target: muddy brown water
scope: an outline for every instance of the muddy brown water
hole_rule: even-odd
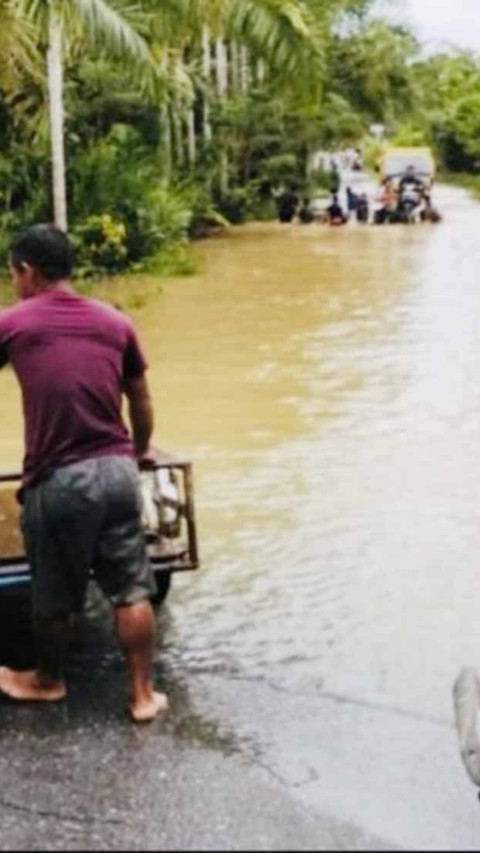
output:
[[[133,313],[151,364],[150,376],[157,412],[157,444],[194,458],[202,564],[200,573],[177,578],[170,602],[173,624],[170,647],[177,646],[184,666],[240,669],[254,677],[271,677],[281,682],[316,685],[326,692],[445,718],[450,717],[450,687],[461,664],[480,663],[480,383],[480,208],[461,190],[440,189],[441,205],[447,219],[441,226],[343,229],[255,224],[233,230],[230,235],[200,244],[201,272],[193,278],[167,281],[163,291]],[[1,373],[0,468],[18,467],[23,452],[19,394],[12,374]]]

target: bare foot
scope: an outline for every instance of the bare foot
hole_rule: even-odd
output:
[[[134,703],[130,703],[130,713],[134,722],[139,723],[144,723],[152,722],[159,714],[168,711],[169,705],[167,696],[158,692],[154,692],[151,699]]]
[[[66,698],[67,692],[64,682],[58,682],[47,686],[41,685],[37,671],[16,672],[5,667],[0,667],[0,692],[4,694],[11,699],[18,701],[37,702],[45,702],[50,703],[62,701]]]

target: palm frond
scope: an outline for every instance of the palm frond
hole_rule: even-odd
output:
[[[265,58],[269,64],[285,75],[310,68],[310,74],[314,76],[321,57],[321,41],[318,30],[307,6],[302,0],[231,0],[231,10],[228,22],[229,31],[237,38],[250,46],[256,54]]]
[[[139,11],[139,6],[124,6],[121,11],[115,7],[114,3],[103,0],[71,0],[71,3],[59,2],[57,7],[67,29],[74,23],[74,17],[81,21],[89,38],[93,41],[101,40],[106,49],[117,55],[129,55],[133,60],[148,63],[152,61],[148,46],[145,40],[128,21],[128,15]]]
[[[16,0],[0,0],[0,84],[7,92],[16,88],[25,71],[31,74],[37,73],[39,64],[36,47],[38,34],[33,22],[25,18],[20,2]]]

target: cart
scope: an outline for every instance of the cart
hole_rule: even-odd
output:
[[[161,604],[167,596],[170,589],[172,574],[176,572],[192,571],[199,568],[198,540],[195,516],[192,463],[162,451],[158,455],[156,463],[141,472],[144,509],[142,520],[146,538],[148,556],[155,576],[156,592],[153,598],[154,603]],[[20,472],[0,473],[0,596],[28,592],[31,585],[31,573],[25,553],[20,526],[20,508],[17,497],[22,478]]]

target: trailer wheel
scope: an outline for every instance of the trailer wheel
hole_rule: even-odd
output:
[[[154,574],[156,590],[151,600],[153,604],[159,606],[164,602],[168,595],[171,585],[172,573],[167,571],[159,571]]]

